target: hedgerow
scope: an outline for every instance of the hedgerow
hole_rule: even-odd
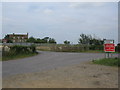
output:
[[[24,46],[16,45],[14,46],[10,46],[9,49],[10,47],[9,51],[4,51],[3,49],[2,54],[2,58],[4,59],[8,58],[6,59],[11,59],[15,57],[16,59],[17,56],[21,56],[28,55],[37,54],[36,47],[32,45],[33,46]]]

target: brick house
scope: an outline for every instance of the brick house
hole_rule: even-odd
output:
[[[3,43],[11,42],[15,43],[19,43],[26,42],[28,38],[28,33],[26,34],[16,34],[12,33],[14,34],[7,34],[3,40],[2,39]]]

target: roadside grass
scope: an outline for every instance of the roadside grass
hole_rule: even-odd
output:
[[[46,51],[59,52],[71,52],[75,53],[73,52],[78,53],[104,53],[104,51],[100,50],[89,50],[85,51],[73,50],[59,51],[61,50],[57,51],[48,49],[38,49],[36,50],[42,51]]]
[[[102,58],[104,59],[95,60],[91,61],[95,64],[98,64],[108,66],[115,66],[120,67],[120,58]]]
[[[105,51],[103,50],[90,50],[86,51],[82,51],[85,53],[105,53]],[[111,52],[117,54],[119,52]]]
[[[104,51],[102,50],[87,50],[89,51],[84,51],[82,52],[89,53],[104,53]]]
[[[0,61],[6,61],[11,60],[20,59],[33,56],[37,55],[39,53],[31,53],[27,54],[23,54],[13,55],[7,56],[3,56],[1,60],[0,58]]]
[[[70,50],[66,51],[55,51],[58,52],[67,52],[80,53],[104,53],[104,51],[98,50],[90,50],[82,51],[72,50],[68,51]]]

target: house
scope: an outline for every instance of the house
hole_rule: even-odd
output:
[[[19,43],[26,42],[28,38],[28,33],[26,34],[18,34],[12,33],[14,34],[7,34],[2,41],[4,42],[2,43]]]

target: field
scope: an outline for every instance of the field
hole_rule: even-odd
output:
[[[103,53],[104,51],[103,50],[103,46],[95,46],[81,45],[78,44],[74,45],[70,45],[60,44],[42,44],[40,45],[39,45],[35,48],[38,50],[45,51],[49,51],[62,52],[83,52],[96,53]]]

